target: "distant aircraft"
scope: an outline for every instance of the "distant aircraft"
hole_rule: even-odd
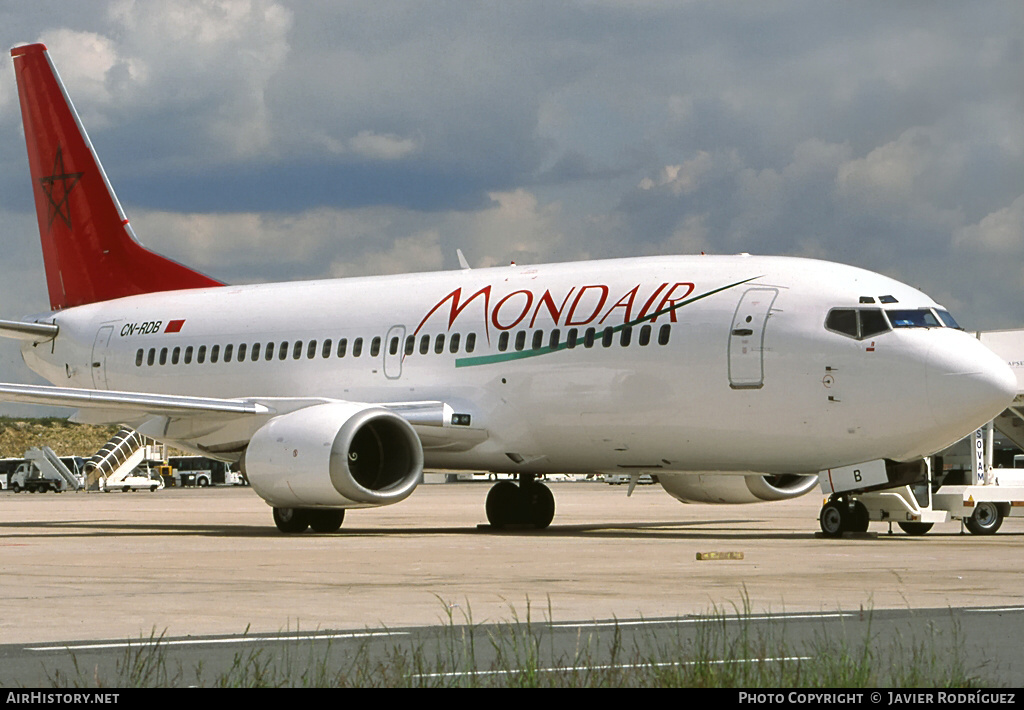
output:
[[[799,258],[740,256],[669,256],[229,287],[140,247],[43,44],[13,48],[51,310],[19,321],[0,321],[0,335],[21,339],[24,360],[55,387],[3,384],[0,399],[78,408],[77,421],[124,424],[175,447],[239,463],[283,532],[338,530],[346,509],[392,504],[407,498],[421,481],[424,467],[515,473],[518,483],[499,481],[487,494],[486,513],[492,526],[549,526],[554,513],[553,495],[537,478],[544,473],[653,474],[668,493],[684,502],[740,503],[789,499],[814,489],[820,471],[868,461],[908,462],[942,450],[1000,413],[1014,397],[1017,382],[1006,364],[958,326],[948,312],[924,294],[892,279],[853,267]]]

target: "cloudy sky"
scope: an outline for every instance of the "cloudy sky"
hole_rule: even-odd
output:
[[[1024,4],[1020,0],[956,2],[689,1],[681,0],[348,1],[254,0],[0,0],[0,36],[4,49],[40,40],[47,45],[142,243],[222,280],[238,283],[456,268],[459,247],[474,266],[674,253],[754,253],[810,256],[855,264],[918,286],[943,303],[970,329],[1024,327]],[[47,302],[13,70],[7,58],[0,76],[0,237],[3,247],[0,317],[13,318],[44,308]],[[0,344],[0,380],[34,382],[13,342]]]

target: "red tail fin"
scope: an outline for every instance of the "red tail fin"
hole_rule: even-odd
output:
[[[136,239],[87,135],[43,44],[32,44],[10,50],[14,60],[50,300],[54,310],[143,293],[214,286],[223,284],[143,248]]]

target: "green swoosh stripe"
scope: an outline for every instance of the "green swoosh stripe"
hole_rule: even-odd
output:
[[[568,342],[564,341],[553,347],[547,346],[537,349],[507,352],[481,356],[458,358],[455,363],[456,368],[467,367],[506,362],[545,355],[559,351],[569,349]],[[648,321],[652,321],[661,316],[708,297],[744,284],[762,277],[756,276],[708,291],[627,323],[612,327],[612,332],[616,333],[628,327],[632,327]]]

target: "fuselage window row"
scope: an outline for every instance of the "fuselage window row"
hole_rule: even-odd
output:
[[[333,340],[287,341],[233,345],[191,346],[168,348],[139,348],[136,353],[135,366],[193,364],[204,364],[209,356],[209,363],[246,361],[257,362],[263,357],[265,361],[294,359],[314,359],[319,355],[322,359],[351,357],[358,358],[362,353],[364,339],[360,337],[352,340],[350,349],[348,338],[338,339],[336,349]],[[557,328],[550,331],[545,338],[545,330],[535,330],[531,337],[526,330],[517,331],[513,340],[509,331],[504,331],[499,335],[497,346],[499,352],[508,351],[510,344],[517,351],[542,349],[573,349],[580,345],[589,349],[598,344],[605,348],[611,347],[616,339],[616,327],[607,327],[599,330],[592,327],[580,333],[578,328],[567,329],[563,343],[561,330]],[[466,334],[464,342],[460,333],[433,336],[421,335],[418,342],[415,335],[408,335],[403,344],[397,335],[387,342],[387,353],[397,355],[401,346],[405,356],[419,354],[443,354],[446,350],[454,355],[460,352],[471,353],[475,352],[476,332]],[[633,326],[618,328],[618,344],[622,347],[629,347],[633,339]],[[651,325],[640,326],[637,342],[640,346],[650,345],[653,329]],[[668,345],[671,333],[671,324],[664,324],[657,330],[658,345]],[[374,358],[380,355],[383,339],[378,336],[370,340],[369,355]]]

